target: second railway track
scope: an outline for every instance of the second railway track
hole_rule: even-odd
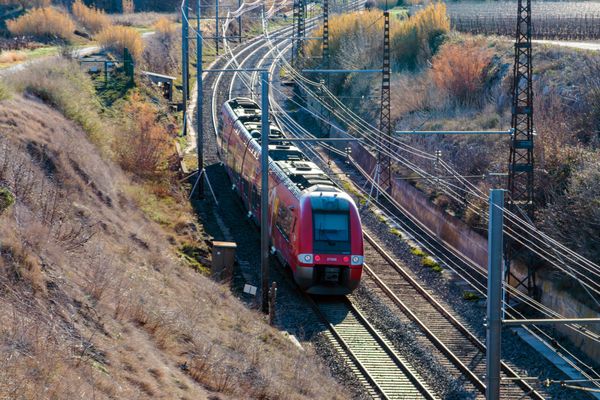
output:
[[[399,310],[403,315],[402,319],[409,320],[417,325],[429,341],[437,350],[434,354],[440,363],[446,367],[457,378],[464,376],[466,380],[466,389],[476,389],[480,394],[479,398],[484,398],[485,390],[483,379],[485,372],[485,345],[461,322],[453,314],[447,307],[438,301],[422,286],[389,254],[383,249],[369,233],[365,232],[365,273],[377,287],[384,301],[390,308]],[[527,396],[540,400],[544,398],[527,383],[521,379],[512,367],[503,361],[502,366],[502,376],[505,380],[501,387],[502,399],[517,399]]]

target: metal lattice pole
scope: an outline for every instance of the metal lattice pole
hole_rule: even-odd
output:
[[[389,190],[391,186],[391,161],[389,155],[391,151],[391,96],[390,81],[391,77],[390,60],[390,26],[389,13],[386,9],[384,12],[384,34],[383,57],[382,79],[381,100],[380,123],[380,130],[381,132],[378,145],[379,145],[378,162],[380,166],[380,182],[382,189]],[[381,137],[387,134],[387,138]]]
[[[305,23],[306,13],[305,0],[298,0],[297,3],[296,28],[296,49],[295,53],[296,59],[298,62],[304,54],[304,43],[303,41],[305,37]]]
[[[325,69],[329,69],[330,65],[329,58],[330,60],[329,43],[329,0],[323,0],[323,24],[322,47],[322,53],[323,65]]]
[[[534,139],[533,116],[532,63],[532,49],[531,34],[532,30],[531,15],[531,0],[518,0],[518,7],[514,66],[513,73],[512,133],[510,147],[507,208],[514,213],[520,213],[521,209],[532,222],[534,218]],[[516,245],[514,241],[507,240],[505,254],[506,276],[507,280],[512,276],[517,282],[517,287],[524,286],[531,296],[535,291],[535,273],[533,266],[529,265],[527,277],[523,279],[519,279],[510,273],[510,264],[515,255]]]

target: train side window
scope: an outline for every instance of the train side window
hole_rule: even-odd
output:
[[[277,218],[276,225],[286,240],[289,241],[289,240],[293,226],[294,220],[294,215],[284,204],[280,204],[277,214]]]

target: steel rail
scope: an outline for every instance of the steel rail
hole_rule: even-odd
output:
[[[420,398],[433,400],[437,398],[423,382],[416,372],[404,362],[383,336],[372,326],[358,309],[347,298],[335,303],[318,302],[307,296],[306,297],[316,313],[326,326],[331,334],[342,348],[350,360],[359,370],[372,387],[373,391],[378,393],[386,400],[409,398],[413,399]],[[335,306],[345,307],[347,312],[343,320],[338,323],[331,322],[331,313],[335,313]],[[397,365],[397,369],[381,369],[387,362]],[[395,386],[404,386],[400,394]],[[382,358],[383,353],[387,356],[387,360]],[[373,362],[379,365],[374,368]],[[407,388],[408,382],[412,386]]]
[[[366,232],[362,232],[366,240],[396,272],[400,275],[431,305],[453,326],[481,352],[485,354],[486,348],[485,344],[478,339],[471,331],[455,318],[453,314],[441,304],[429,293],[392,258],[376,241],[373,237]],[[402,309],[406,310],[407,316],[416,323],[419,327],[445,355],[449,357],[454,364],[465,373],[480,390],[485,390],[485,386],[481,380],[471,371],[465,366],[463,362],[446,347],[441,339],[436,336],[416,315],[410,308],[400,301],[396,294],[386,286],[382,289],[392,301]],[[540,400],[545,399],[542,395],[536,392],[528,383],[521,379],[517,373],[509,366],[506,363],[502,362],[501,366],[504,373],[510,378],[524,391],[532,398]],[[378,286],[383,282],[371,268],[367,265],[365,269],[367,273],[371,276]]]

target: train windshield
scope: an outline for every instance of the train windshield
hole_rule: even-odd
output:
[[[314,253],[329,254],[350,254],[350,236],[349,211],[329,211],[313,210],[314,246]]]

